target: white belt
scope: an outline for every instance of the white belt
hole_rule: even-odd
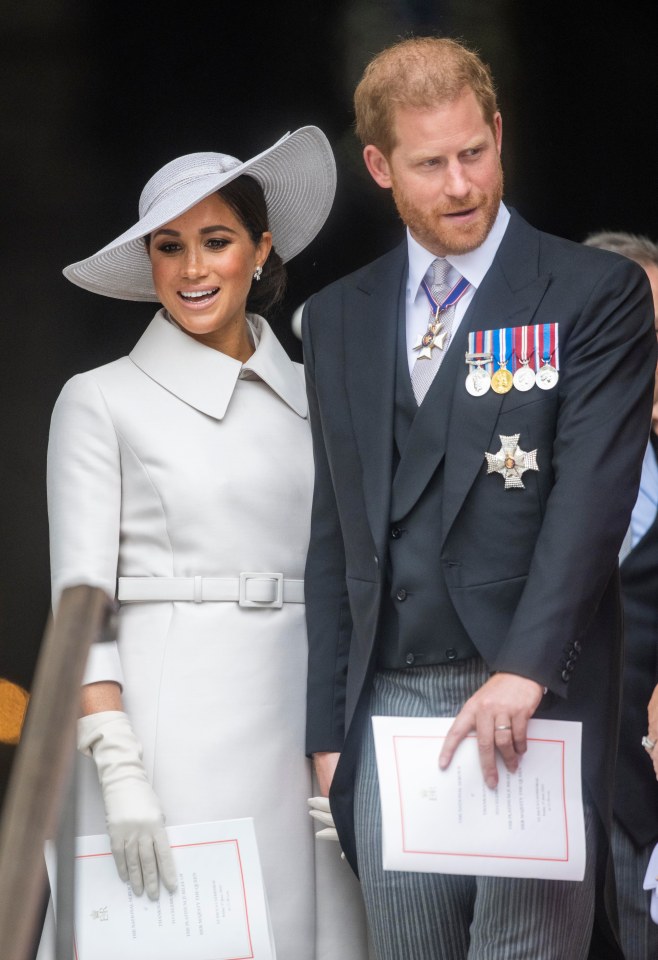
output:
[[[158,601],[227,602],[236,602],[243,607],[267,607],[280,608],[284,602],[304,603],[304,580],[284,579],[282,572],[243,572],[236,578],[188,577],[119,577],[117,597],[120,602]]]

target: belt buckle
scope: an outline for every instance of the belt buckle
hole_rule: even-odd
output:
[[[283,604],[283,573],[262,572],[242,572],[239,576],[239,595],[238,604],[242,607],[275,608],[282,608]],[[247,598],[247,585],[250,580],[271,581],[275,583],[275,597],[271,600],[251,600]]]

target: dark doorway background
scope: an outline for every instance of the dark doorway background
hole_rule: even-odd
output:
[[[352,130],[351,92],[370,55],[403,34],[440,33],[462,38],[481,51],[496,77],[503,116],[506,200],[536,226],[579,241],[592,229],[624,229],[658,236],[655,173],[658,167],[655,0],[636,0],[627,6],[533,0],[342,0],[171,4],[96,0],[25,0],[0,8],[0,122],[3,211],[2,325],[0,338],[1,380],[0,675],[28,688],[49,608],[48,541],[44,482],[49,413],[62,384],[72,375],[128,352],[153,314],[152,307],[105,299],[82,291],[63,280],[61,267],[93,252],[135,222],[140,187],[160,165],[182,153],[216,149],[246,159],[298,126],[313,122],[325,130],[336,151],[339,178],[337,200],[327,225],[311,247],[290,264],[288,294],[276,326],[291,356],[301,360],[301,347],[290,327],[291,313],[313,290],[388,249],[402,233],[389,200],[366,177]],[[0,746],[0,800],[13,750]]]

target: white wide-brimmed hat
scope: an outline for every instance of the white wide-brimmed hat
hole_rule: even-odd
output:
[[[248,174],[259,182],[264,191],[274,248],[284,262],[295,256],[316,236],[329,214],[335,193],[336,173],[334,157],[326,135],[316,126],[306,126],[284,136],[272,146],[251,159],[243,162],[229,155],[217,153],[194,153],[177,158],[164,166],[149,180],[142,192],[139,203],[139,222],[92,256],[68,266],[62,271],[70,281],[87,290],[115,298],[139,301],[158,301],[152,280],[151,263],[142,238],[179,216],[210,195],[241,175]]]

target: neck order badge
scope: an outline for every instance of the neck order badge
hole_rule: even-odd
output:
[[[444,299],[440,299],[448,288],[447,277],[451,267],[446,260],[437,257],[432,264],[432,288],[423,280],[421,285],[430,303],[431,311],[428,327],[425,333],[419,337],[413,349],[419,351],[411,376],[413,391],[419,405],[422,401],[437,372],[449,343],[456,304],[471,285],[465,278],[460,278]],[[436,353],[432,354],[433,348],[439,348]]]
[[[469,288],[470,284],[463,276],[455,285],[445,299],[440,304],[433,293],[441,288],[434,283],[431,291],[424,279],[421,285],[430,303],[432,311],[426,333],[420,337],[414,346],[414,350],[420,350],[417,360],[425,357],[431,358],[431,351],[433,347],[444,348],[446,338],[450,335],[446,328],[445,323],[447,311],[457,303]],[[450,266],[446,263],[446,273]]]

